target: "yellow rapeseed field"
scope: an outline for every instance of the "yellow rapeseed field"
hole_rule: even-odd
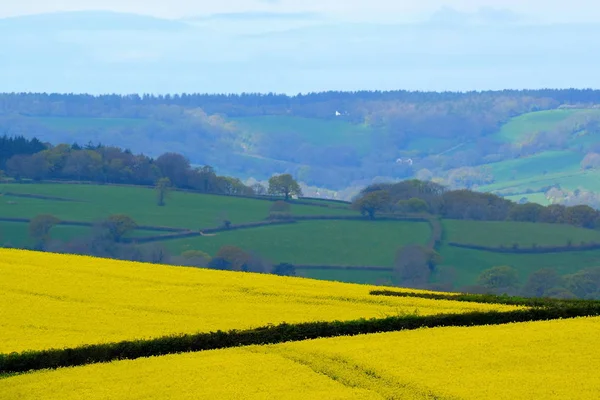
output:
[[[420,314],[455,313],[476,310],[509,310],[515,307],[408,298],[372,296],[367,293],[375,287],[278,276],[218,271],[127,262],[79,256],[72,256],[3,249],[0,253],[0,353],[4,353],[53,348],[73,347],[78,345],[163,336],[170,334],[249,328],[285,322],[344,320],[389,316],[418,310]]]
[[[0,399],[56,400],[203,399],[509,399],[597,399],[600,392],[600,318],[581,318],[577,319],[462,328],[440,328],[314,340],[265,346],[256,346],[150,358],[39,372],[0,379]]]

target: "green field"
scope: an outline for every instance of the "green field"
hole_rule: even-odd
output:
[[[31,218],[39,214],[50,213],[63,220],[88,221],[90,222],[105,218],[111,214],[123,213],[129,215],[140,225],[164,226],[184,228],[196,230],[219,226],[225,218],[236,224],[264,220],[268,215],[271,201],[179,192],[171,193],[164,208],[156,206],[155,191],[150,188],[93,185],[41,184],[0,184],[0,192],[24,193],[78,200],[72,202],[0,196],[0,217],[14,217]],[[356,215],[354,211],[304,205],[292,205],[292,213],[296,215]]]
[[[515,180],[523,180],[542,177],[546,174],[550,173],[565,172],[578,172],[580,169],[580,163],[584,156],[579,153],[568,151],[548,151],[527,157],[515,159],[484,165],[490,169],[497,183]]]
[[[533,244],[540,246],[563,246],[570,240],[575,246],[581,242],[600,242],[600,231],[581,228],[569,225],[519,222],[474,221],[458,220],[443,220],[445,239],[450,242],[454,242],[494,247],[504,246],[509,247],[515,243],[522,247],[529,247]]]
[[[423,222],[383,221],[310,220],[289,224],[220,232],[212,236],[201,236],[183,239],[166,240],[161,242],[175,256],[187,250],[202,250],[214,256],[223,245],[234,245],[255,253],[275,263],[288,262],[298,265],[382,266],[393,267],[395,251],[402,246],[411,243],[426,243],[430,234],[429,225]],[[24,193],[72,199],[74,201],[62,201],[6,196],[0,196],[0,217],[15,217],[30,218],[43,213],[51,213],[64,220],[85,221],[93,222],[117,213],[129,214],[141,225],[165,226],[196,229],[220,226],[224,217],[236,224],[260,221],[266,219],[271,201],[179,192],[173,192],[165,207],[155,206],[155,193],[150,188],[88,185],[46,184],[1,184],[0,192]],[[600,240],[600,232],[577,228],[572,226],[508,222],[488,222],[444,220],[444,244],[450,241],[492,246],[511,246],[517,242],[521,247],[553,245],[565,245],[569,239],[573,244]],[[554,254],[516,255],[461,249],[442,244],[439,251],[443,259],[441,271],[451,266],[455,271],[457,286],[473,284],[483,269],[501,265],[510,265],[519,269],[523,279],[537,269],[548,266],[555,267],[562,273],[570,273],[585,268],[599,265],[600,251],[573,252]],[[298,268],[298,275],[313,278],[365,283],[377,283],[390,282],[392,271],[310,269]],[[0,243],[8,243],[14,246],[28,246],[32,244],[29,238],[27,223],[0,223]],[[292,204],[292,212],[297,215],[358,215],[355,211],[343,208],[343,204],[325,201],[315,201],[343,209]],[[65,240],[88,235],[92,230],[84,227],[56,226],[51,234],[54,239]],[[161,234],[153,231],[136,231],[131,235],[138,236]]]
[[[595,191],[600,190],[599,173],[594,171],[583,171],[580,167],[580,163],[586,152],[585,148],[600,141],[600,134],[582,130],[574,133],[563,150],[546,151],[526,157],[507,160],[485,165],[493,175],[495,180],[492,184],[479,187],[478,191],[488,191],[500,193],[511,193],[518,194],[528,192],[541,192],[542,188],[558,184],[563,188],[568,190],[583,189]],[[576,124],[580,123],[587,117],[600,117],[600,109],[555,109],[524,114],[511,119],[492,137],[498,141],[518,145],[527,143],[536,133],[556,129],[562,126],[568,130],[577,129]],[[544,198],[532,196],[530,200],[546,204]]]
[[[541,268],[555,268],[559,274],[570,274],[585,268],[600,266],[600,250],[592,251],[539,254],[509,254],[472,250],[443,245],[440,250],[443,260],[442,265],[438,267],[441,271],[446,270],[450,267],[455,271],[455,286],[471,285],[475,283],[480,273],[486,269],[497,266],[512,266],[518,270],[519,278],[522,283],[526,281],[530,274]]]
[[[529,193],[516,195],[504,196],[504,198],[512,201],[518,203],[524,196],[528,202],[537,203],[546,206],[550,204],[550,201],[546,197],[545,192],[539,192],[535,193]]]
[[[0,222],[0,245],[8,245],[16,247],[34,246],[34,241],[30,238],[28,230],[28,224],[24,223],[8,222]],[[59,226],[54,227],[51,232],[52,239],[66,241],[79,237],[86,236],[90,233],[90,228],[73,226]]]
[[[234,245],[248,251],[253,251],[275,263],[284,262],[307,265],[387,266],[393,266],[395,251],[403,245],[411,243],[426,243],[430,233],[429,226],[423,222],[383,221],[337,221],[306,221],[288,225],[271,226],[227,232],[221,232],[211,237],[196,237],[163,242],[173,254],[179,254],[187,250],[201,250],[214,256],[223,245]]]
[[[559,124],[566,121],[569,117],[591,115],[596,116],[600,115],[600,110],[594,109],[555,109],[551,110],[541,111],[524,114],[511,119],[510,121],[503,125],[499,132],[494,137],[499,141],[515,143],[522,143],[527,141],[534,133],[551,130]]]
[[[241,131],[250,135],[257,135],[271,139],[275,138],[279,134],[296,134],[304,142],[317,146],[329,146],[350,145],[361,151],[366,152],[370,147],[372,130],[364,125],[356,125],[340,119],[322,119],[287,116],[258,116],[254,117],[233,118],[233,120]]]
[[[67,117],[27,117],[28,120],[52,129],[73,131],[78,130],[117,128],[127,128],[143,126],[149,122],[145,119],[129,118],[89,118]]]
[[[27,247],[32,246],[36,243],[31,238],[28,230],[30,226],[26,223],[0,221],[0,245],[8,245],[16,247]],[[69,241],[78,238],[88,237],[93,233],[91,228],[87,227],[58,225],[53,227],[50,233],[52,240],[65,241]],[[162,233],[160,232],[145,230],[135,230],[124,237],[140,237],[158,235]]]

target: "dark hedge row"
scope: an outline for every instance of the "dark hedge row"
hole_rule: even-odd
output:
[[[310,339],[415,329],[425,327],[494,325],[517,322],[535,321],[595,315],[600,315],[600,309],[595,302],[594,308],[582,307],[575,303],[562,307],[538,307],[506,312],[491,311],[427,316],[409,315],[366,320],[303,323],[299,324],[283,324],[255,329],[225,332],[221,331],[188,335],[171,336],[147,340],[127,341],[116,343],[89,345],[75,348],[25,352],[0,355],[0,374],[14,373],[95,363],[179,353],[252,345],[269,344]]]
[[[555,246],[543,246],[521,247],[494,247],[462,243],[450,242],[447,244],[454,247],[499,253],[518,254],[536,254],[557,253],[579,251],[588,251],[600,249],[600,243],[591,243],[575,245]]]
[[[595,313],[600,312],[600,300],[572,299],[536,298],[530,298],[511,296],[501,296],[490,294],[477,294],[459,293],[461,294],[399,292],[390,290],[373,290],[369,294],[379,296],[414,297],[436,300],[449,300],[467,302],[512,305],[551,309],[556,309],[575,308],[584,310],[592,315],[596,315]]]

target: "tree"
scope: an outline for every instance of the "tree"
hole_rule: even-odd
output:
[[[527,203],[523,204],[517,204],[512,207],[508,214],[507,219],[512,221],[531,222],[538,222],[542,213],[544,209],[544,206],[534,203]]]
[[[293,195],[298,196],[302,196],[302,191],[299,185],[290,174],[284,174],[280,175],[277,175],[270,178],[269,181],[268,193],[271,195],[284,195],[286,202]]]
[[[583,159],[580,164],[581,169],[595,169],[600,167],[600,154],[594,153],[587,153],[585,157]]]
[[[108,231],[108,235],[112,240],[116,242],[120,242],[123,237],[128,233],[137,228],[137,224],[132,218],[127,215],[121,214],[110,215],[103,223],[102,226]]]
[[[425,213],[429,211],[429,206],[424,200],[414,197],[407,200],[401,200],[397,202],[396,206],[398,211],[408,213]]]
[[[267,188],[265,188],[265,186],[259,183],[254,183],[254,184],[250,186],[253,191],[255,195],[259,196],[263,196],[267,194]]]
[[[232,263],[227,260],[223,258],[219,257],[214,257],[208,262],[207,267],[207,268],[211,269],[220,270],[231,270],[232,268]]]
[[[53,215],[43,214],[35,217],[30,221],[29,226],[29,234],[36,242],[36,247],[41,247],[47,243],[50,238],[50,230],[61,221]]]
[[[407,245],[398,250],[396,254],[395,267],[395,274],[399,284],[411,287],[423,287],[428,283],[432,273],[435,269],[435,267],[441,260],[438,253],[421,245]]]
[[[508,266],[498,266],[483,271],[479,276],[477,284],[486,288],[491,289],[496,292],[511,292],[515,290],[519,283],[518,273],[515,268]]]
[[[157,193],[157,205],[160,206],[164,206],[165,204],[165,200],[172,188],[170,179],[165,177],[158,180],[156,184],[155,189]]]
[[[541,297],[546,296],[551,289],[559,288],[563,286],[563,282],[562,278],[554,268],[543,268],[532,273],[523,287],[522,292],[524,296],[531,297]]]
[[[570,275],[564,276],[566,289],[580,298],[588,298],[586,299],[600,298],[600,267],[595,267],[591,268],[587,268]]]
[[[177,153],[165,153],[158,157],[155,162],[155,165],[160,169],[162,176],[169,178],[171,183],[176,187],[182,187],[187,185],[188,175],[191,169],[189,160],[182,155]]]
[[[251,255],[240,248],[235,246],[230,245],[226,245],[221,247],[217,253],[215,258],[220,258],[226,260],[231,266],[233,270],[242,270],[242,266],[248,262],[251,258]]]
[[[275,266],[272,271],[273,274],[284,276],[294,276],[296,275],[296,271],[295,266],[289,263],[280,263]]]
[[[353,202],[352,207],[354,209],[360,211],[362,215],[368,215],[370,219],[375,219],[376,213],[388,210],[390,207],[390,202],[391,198],[389,192],[382,190],[371,192],[364,195]]]

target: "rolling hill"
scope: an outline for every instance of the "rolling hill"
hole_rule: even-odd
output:
[[[272,202],[268,199],[232,197],[181,192],[172,192],[165,207],[157,207],[154,193],[150,188],[103,185],[49,184],[1,184],[0,192],[0,237],[3,243],[15,246],[30,246],[34,244],[28,232],[28,220],[40,214],[51,214],[68,223],[52,228],[51,238],[58,243],[93,237],[93,224],[113,214],[123,213],[132,217],[140,227],[126,236],[127,241],[138,241],[141,249],[154,250],[158,245],[177,257],[189,250],[203,251],[213,258],[223,246],[232,245],[274,264],[287,262],[296,265],[296,275],[318,279],[373,284],[392,283],[396,274],[393,269],[397,250],[408,244],[424,244],[430,241],[432,231],[426,220],[366,220],[343,203],[323,200],[301,199],[298,204],[291,203],[291,220],[274,225],[267,219]],[[583,269],[597,266],[600,250],[579,251],[577,247],[565,248],[570,242],[573,246],[600,242],[598,231],[566,225],[519,222],[497,222],[454,220],[442,220],[442,240],[437,250],[442,258],[433,282],[446,283],[451,280],[455,288],[474,284],[480,273],[489,268],[504,265],[513,266],[518,270],[521,284],[527,281],[530,275],[541,268],[553,267],[562,275],[572,274]],[[453,244],[526,249],[551,246],[563,247],[560,253],[513,254],[457,247]],[[226,230],[223,226],[223,219],[228,219],[235,225],[253,224],[240,229]]]

